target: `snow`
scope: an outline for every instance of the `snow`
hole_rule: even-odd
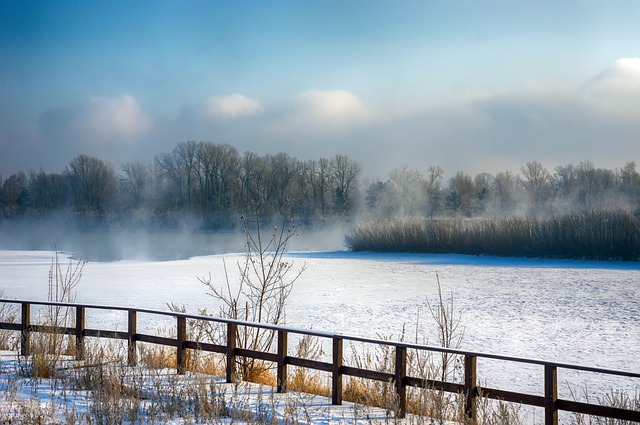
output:
[[[286,256],[296,267],[307,266],[288,300],[286,318],[288,326],[376,338],[383,336],[398,339],[404,327],[406,341],[438,345],[436,330],[425,300],[436,303],[438,274],[445,298],[452,297],[465,331],[461,349],[636,372],[640,369],[640,263],[547,260],[454,255],[349,253],[344,251],[327,252],[294,252]],[[227,265],[231,283],[237,282],[237,263],[243,259],[243,254],[220,254],[170,261],[120,261],[87,263],[77,294],[77,302],[159,309],[166,310],[169,302],[185,306],[190,313],[205,308],[214,313],[218,307],[198,279],[210,275],[219,286],[225,285],[223,262]],[[0,287],[8,299],[46,300],[48,270],[53,256],[51,251],[6,251],[0,251]],[[481,384],[541,395],[543,385],[541,368],[480,359],[478,368]],[[588,382],[590,392],[615,388],[634,393],[640,382],[560,370],[559,381],[580,387]],[[127,322],[115,313],[106,319],[121,327]],[[568,397],[566,386],[561,386],[560,396]],[[95,319],[90,311],[87,326]],[[152,321],[138,326],[156,326]]]
[[[330,398],[300,393],[292,391],[279,394],[271,387],[244,382],[229,384],[220,378],[194,374],[176,375],[174,370],[151,371],[138,368],[128,368],[122,381],[136,386],[145,394],[139,408],[141,412],[153,412],[159,396],[168,400],[177,397],[186,402],[181,392],[202,385],[208,387],[215,386],[215,393],[209,395],[217,401],[224,400],[224,404],[234,418],[216,418],[215,423],[231,423],[241,425],[257,422],[245,418],[264,419],[264,423],[288,424],[292,423],[322,425],[371,424],[397,423],[401,425],[416,423],[415,419],[409,414],[405,420],[392,420],[393,413],[384,409],[364,406],[346,402],[340,405],[332,405]],[[47,423],[74,423],[92,410],[92,394],[87,390],[67,388],[52,380],[33,380],[20,375],[16,352],[0,351],[0,408],[0,413],[7,414],[27,406],[33,416],[46,415]],[[208,418],[202,420],[175,418],[168,412],[154,412],[154,417],[145,421],[140,419],[133,423],[161,423],[169,425],[198,424],[212,423]],[[102,405],[93,409],[110,408]]]

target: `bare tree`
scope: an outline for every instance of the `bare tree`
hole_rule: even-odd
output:
[[[436,212],[440,209],[443,197],[442,184],[442,179],[445,171],[439,166],[429,166],[426,177],[423,181],[423,189],[422,189],[424,201],[424,209],[430,217],[433,217]]]
[[[115,173],[113,167],[107,162],[91,156],[85,155],[78,155],[70,162],[65,171],[75,198],[76,211],[86,211],[103,212],[115,191],[116,181]]]
[[[28,185],[29,198],[31,207],[38,211],[45,211],[50,207],[49,196],[50,192],[48,175],[47,175],[42,168],[37,172],[33,169],[29,173],[27,187]]]
[[[462,214],[466,216],[471,216],[474,207],[475,189],[473,179],[468,175],[460,171],[448,180],[448,194],[446,198],[447,207],[455,214]]]
[[[197,203],[204,215],[209,217],[227,215],[237,206],[237,199],[239,195],[240,157],[235,147],[225,144],[215,144],[207,142],[199,142],[196,147],[196,161],[194,172],[196,183]]]
[[[484,211],[489,200],[491,195],[491,189],[492,191],[494,177],[488,173],[478,173],[474,178],[475,201],[475,205],[474,209],[478,212]]]
[[[351,161],[346,155],[337,154],[333,159],[331,164],[336,186],[335,191],[335,197],[336,201],[335,206],[337,213],[345,215],[351,211],[352,207],[352,199],[353,191],[357,188],[359,181],[359,177],[361,173],[361,166],[356,162]]]
[[[194,182],[197,159],[197,143],[193,141],[180,142],[170,153],[164,153],[156,156],[156,162],[159,167],[172,184],[178,199],[177,206],[182,207],[191,207],[192,196],[194,187]]]
[[[228,144],[218,145],[218,159],[217,163],[219,166],[217,170],[218,179],[220,188],[219,192],[220,196],[218,201],[221,208],[227,210],[233,207],[238,208],[238,202],[240,194],[240,174],[241,158],[236,148]]]
[[[178,206],[184,206],[184,189],[183,180],[184,176],[176,159],[172,153],[163,153],[155,156],[155,158],[157,169],[161,172],[156,181],[162,181],[166,187],[166,191],[170,202]]]
[[[195,173],[197,181],[198,191],[198,199],[203,212],[211,212],[212,209],[215,209],[215,196],[218,191],[217,182],[216,163],[217,159],[216,150],[216,145],[209,143],[201,142],[197,144],[196,155],[196,162]]]
[[[379,219],[387,220],[390,219],[396,215],[398,208],[398,203],[396,199],[397,193],[392,187],[392,183],[389,181],[383,182],[379,180],[368,185],[366,190],[365,203],[369,212]]]
[[[621,192],[629,198],[631,204],[636,208],[640,208],[640,174],[636,169],[636,163],[632,161],[626,163],[624,167],[620,171],[620,181],[621,179],[620,188]]]
[[[134,206],[138,207],[142,205],[152,179],[151,166],[142,162],[127,162],[120,167],[124,175],[120,180],[121,184],[131,197],[133,201]]]
[[[289,207],[293,204],[291,196],[294,192],[292,187],[294,183],[295,176],[299,174],[300,166],[297,160],[284,153],[280,153],[269,158],[269,168],[270,172],[269,177],[270,196],[269,197],[275,212],[289,214],[283,209]]]
[[[295,179],[295,189],[293,190],[295,199],[296,199],[293,213],[298,215],[304,221],[309,221],[319,216],[315,208],[318,203],[319,192],[315,180],[318,168],[318,162],[314,160],[309,160],[299,163],[299,172]]]
[[[0,188],[0,207],[3,207],[5,215],[13,215],[19,212],[19,210],[23,209],[27,200],[27,180],[26,176],[23,172],[19,172],[10,176],[8,179],[6,179]]]
[[[427,298],[427,306],[435,323],[438,334],[438,341],[441,347],[453,349],[459,349],[464,337],[464,327],[461,323],[461,312],[457,311],[454,305],[454,299],[452,291],[447,301],[444,299],[438,273],[436,271],[437,291],[438,298],[434,304]],[[453,366],[454,358],[450,353],[443,352],[441,355],[441,364],[439,369],[440,375],[440,380],[445,381],[450,380],[455,371]]]
[[[328,159],[323,157],[318,160],[318,166],[316,178],[320,213],[321,217],[324,219],[328,211],[330,204],[330,189],[333,184],[333,177],[331,171],[331,161]]]
[[[29,172],[27,184],[28,200],[28,206],[39,212],[47,212],[59,208],[66,207],[72,203],[72,195],[67,177],[59,173],[53,173],[47,174],[42,168],[38,171],[32,170]]]
[[[554,193],[565,198],[573,197],[577,188],[577,173],[575,167],[571,164],[567,165],[556,166],[552,181],[554,189]]]
[[[544,207],[543,202],[548,199],[548,196],[550,192],[550,181],[551,177],[547,169],[540,163],[536,161],[530,161],[525,164],[525,166],[521,167],[522,177],[520,181],[531,202],[531,206],[534,210],[541,211]]]
[[[578,198],[581,202],[583,207],[587,209],[596,208],[606,208],[611,201],[618,188],[613,171],[595,167],[590,161],[585,161],[580,163],[576,169],[577,179],[579,187],[578,192]]]
[[[514,210],[516,205],[517,185],[517,178],[508,170],[496,174],[493,180],[492,194],[495,207],[496,214],[505,217],[511,215]]]
[[[184,191],[186,198],[187,207],[191,207],[191,201],[193,189],[193,179],[196,166],[196,161],[197,143],[194,141],[186,141],[178,144],[173,150],[173,154],[177,165],[184,177],[182,181],[187,185]]]
[[[242,217],[244,231],[246,238],[244,263],[238,263],[240,280],[236,290],[227,277],[224,287],[220,286],[209,277],[199,279],[208,289],[208,294],[221,303],[220,315],[225,318],[278,325],[284,322],[286,301],[295,283],[305,269],[304,265],[298,269],[294,268],[294,262],[284,258],[289,241],[297,234],[297,228],[285,219],[280,228],[275,228],[267,239],[261,225],[261,215],[257,208],[253,208],[251,217]],[[242,326],[238,331],[236,343],[238,347],[258,351],[269,351],[274,344],[275,336],[273,331]],[[241,358],[238,364],[241,380],[255,381],[268,369],[268,365],[251,358]]]
[[[398,201],[399,201],[400,214],[406,216],[411,216],[415,214],[420,203],[419,190],[422,177],[418,170],[409,168],[407,164],[403,164],[401,167],[393,169],[389,175],[397,192]]]
[[[260,211],[264,212],[263,206],[266,202],[267,194],[267,177],[268,167],[265,158],[251,152],[245,152],[242,160],[241,171],[242,193],[242,201],[243,205],[252,205]]]

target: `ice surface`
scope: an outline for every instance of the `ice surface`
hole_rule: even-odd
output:
[[[465,330],[461,349],[640,372],[640,264],[634,263],[514,259],[457,255],[378,254],[337,252],[295,252],[286,257],[297,266],[307,265],[289,300],[286,315],[287,325],[368,337],[389,336],[397,339],[405,327],[407,341],[438,345],[437,334],[425,300],[436,301],[438,273],[445,298],[452,296]],[[77,302],[161,309],[166,310],[166,303],[173,302],[192,312],[205,308],[214,313],[218,307],[197,278],[211,275],[215,284],[224,285],[224,260],[233,285],[238,279],[237,263],[243,259],[242,253],[204,256],[174,261],[135,261],[89,262],[77,290]],[[47,251],[0,251],[0,288],[4,289],[6,298],[46,300],[48,270],[54,253]],[[534,367],[516,370],[514,364],[484,360],[478,365],[481,383],[541,394],[543,369]],[[602,377],[591,374],[587,378],[590,390],[602,384],[603,390],[614,387],[632,391],[639,386],[637,381],[603,381]],[[569,372],[560,373],[560,380],[581,385],[585,381]],[[110,319],[122,328],[126,321],[114,314]]]

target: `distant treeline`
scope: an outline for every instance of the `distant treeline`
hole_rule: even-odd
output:
[[[265,218],[284,215],[305,224],[331,223],[337,221],[350,223],[387,221],[397,218],[490,218],[495,221],[515,217],[558,217],[564,214],[613,208],[633,213],[640,208],[640,176],[633,161],[613,170],[598,168],[588,161],[575,165],[558,166],[552,172],[536,161],[526,163],[517,175],[505,170],[496,174],[482,173],[472,176],[460,171],[446,180],[443,168],[426,165],[423,171],[403,166],[394,168],[385,179],[367,180],[358,162],[344,155],[301,161],[285,153],[261,155],[251,152],[240,153],[232,145],[186,141],[178,143],[171,152],[157,154],[151,160],[125,163],[116,168],[107,161],[87,155],[76,155],[61,172],[48,172],[42,169],[16,173],[5,178],[0,173],[0,220],[56,216],[72,217],[84,226],[102,225],[117,226],[175,227],[186,221],[199,229],[210,230],[228,229],[238,225],[240,216],[249,209],[258,210]]]
[[[540,218],[514,217],[497,221],[488,219],[465,219],[459,218],[394,220],[355,226],[346,239],[347,246],[354,251],[432,253],[458,253],[465,254],[528,257],[636,261],[640,260],[640,218],[622,209],[590,211]]]
[[[188,141],[178,144],[171,152],[159,154],[150,162],[131,162],[121,165],[118,173],[108,161],[86,155],[79,155],[72,159],[63,172],[49,173],[42,169],[14,174],[3,181],[0,174],[0,218],[43,217],[61,212],[73,214],[77,222],[87,226],[142,226],[162,228],[179,226],[187,223],[193,227],[208,230],[216,230],[236,227],[240,222],[239,217],[249,209],[260,212],[263,217],[288,216],[308,223],[320,222],[336,217],[349,217],[355,209],[355,199],[359,190],[360,165],[342,154],[316,160],[300,161],[284,153],[261,156],[251,152],[241,154],[231,145]]]

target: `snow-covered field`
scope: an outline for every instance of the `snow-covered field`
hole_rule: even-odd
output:
[[[306,269],[295,285],[287,306],[287,325],[368,337],[391,336],[397,339],[405,326],[405,340],[437,345],[435,329],[425,301],[436,302],[438,274],[446,298],[452,296],[465,330],[462,349],[640,372],[640,263],[564,261],[445,255],[376,254],[336,252],[291,252],[286,258]],[[162,309],[171,301],[193,312],[203,308],[215,313],[217,306],[197,278],[211,275],[214,281],[224,285],[224,260],[233,283],[237,276],[236,263],[244,258],[241,253],[197,257],[175,261],[138,261],[88,262],[77,290],[77,302]],[[20,251],[0,250],[0,286],[6,298],[46,300],[48,271],[54,253],[47,251]],[[515,364],[480,360],[478,370],[481,383],[509,390],[518,390],[542,395],[543,373],[540,367],[515,368]],[[580,386],[587,384],[590,393],[616,388],[633,393],[640,385],[640,380],[613,379],[591,374],[578,376],[560,371],[558,381]],[[124,320],[115,316],[109,319],[123,326]],[[567,396],[566,388],[560,387],[561,396]]]
[[[420,418],[409,415],[403,420],[394,420],[387,410],[345,402],[341,405],[332,405],[330,398],[294,392],[276,393],[273,387],[249,383],[227,384],[224,379],[196,374],[176,375],[174,370],[127,369],[121,376],[125,384],[140,391],[143,396],[134,403],[120,405],[121,410],[116,410],[119,405],[115,402],[95,401],[93,391],[79,388],[68,388],[59,382],[65,378],[34,380],[19,376],[16,371],[20,369],[15,352],[0,351],[0,419],[1,423],[21,423],[71,424],[90,423],[87,419],[98,417],[97,423],[121,423],[178,425],[231,424],[239,425],[260,424],[371,425],[411,425],[422,422]],[[193,407],[190,415],[184,417],[170,409],[179,410],[171,403],[182,403],[181,413],[190,410],[186,405],[199,403],[217,406],[221,411],[200,412],[198,416]],[[207,401],[196,399],[206,393],[208,397]],[[13,413],[20,419],[12,418]],[[449,421],[444,425],[454,425]]]

